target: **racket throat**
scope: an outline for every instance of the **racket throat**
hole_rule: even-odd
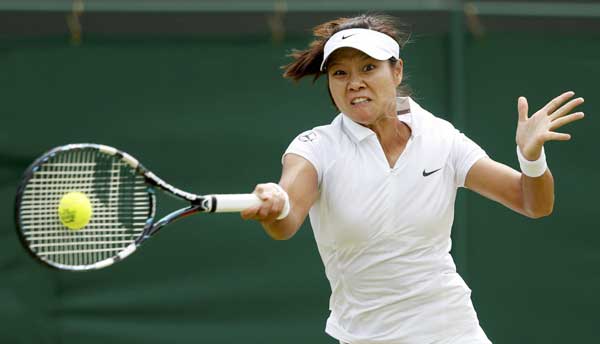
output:
[[[200,212],[204,212],[201,205],[192,204],[191,206],[181,209],[166,216],[161,219],[155,223],[153,225],[149,232],[144,237],[149,237],[157,233],[161,228],[165,226],[181,219]]]

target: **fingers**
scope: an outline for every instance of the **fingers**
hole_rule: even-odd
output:
[[[526,98],[524,97],[519,97],[518,100],[518,109],[519,121],[526,121],[528,117],[528,103]]]
[[[576,93],[568,91],[553,99],[541,109],[533,114],[530,119],[527,116],[527,101],[524,97],[520,97],[518,101],[519,119],[517,130],[516,140],[518,144],[525,143],[537,147],[548,141],[566,141],[571,139],[571,135],[564,133],[560,133],[553,131],[567,124],[584,118],[583,112],[579,112],[571,113],[575,108],[583,103],[584,99],[580,97],[575,99],[571,99]]]
[[[252,207],[244,210],[240,213],[242,218],[245,220],[251,219],[255,217],[260,207],[261,206],[255,206],[257,207]]]
[[[241,212],[242,218],[246,220],[251,219],[266,222],[274,221],[279,215],[283,209],[285,204],[285,198],[273,183],[268,183],[264,184],[258,184],[255,189],[254,192],[262,202],[259,206],[249,208]]]
[[[569,99],[574,96],[575,93],[572,91],[568,91],[555,98],[545,105],[543,109],[548,114],[550,114],[557,110],[563,103]]]
[[[584,118],[584,113],[582,112],[577,112],[557,119],[553,121],[552,122],[550,126],[550,130],[554,130],[574,121]]]
[[[584,103],[584,99],[580,97],[580,98],[573,99],[571,100],[567,103],[563,105],[557,110],[550,114],[550,119],[553,120],[563,116],[571,112],[576,107]]]
[[[544,141],[567,141],[571,139],[571,135],[565,133],[549,132],[546,135],[546,140]]]

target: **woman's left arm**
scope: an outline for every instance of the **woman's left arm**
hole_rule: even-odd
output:
[[[549,169],[545,170],[542,175],[533,177],[517,171],[505,165],[488,158],[484,158],[475,163],[469,171],[465,181],[465,187],[502,204],[517,212],[532,218],[537,218],[549,215],[552,211],[554,203],[554,181]],[[542,155],[543,144],[548,141],[567,141],[572,137],[568,134],[553,131],[569,123],[583,118],[584,114],[580,112],[571,113],[573,109],[584,102],[583,98],[571,99],[575,92],[566,92],[551,101],[529,118],[528,113],[528,106],[526,98],[520,97],[518,101],[518,111],[519,117],[516,135],[516,143],[525,161],[537,161]]]

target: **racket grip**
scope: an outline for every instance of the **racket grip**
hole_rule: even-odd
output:
[[[214,212],[240,212],[246,209],[251,207],[260,205],[262,201],[254,194],[215,194],[217,195],[210,195],[215,198],[216,202],[216,206]],[[281,213],[278,217],[279,220],[285,218],[289,214],[290,208],[290,203],[286,193],[286,202],[283,209]]]
[[[210,195],[216,198],[216,205],[215,212],[240,212],[246,209],[251,207],[261,205],[261,200],[254,194],[215,194],[217,195]]]

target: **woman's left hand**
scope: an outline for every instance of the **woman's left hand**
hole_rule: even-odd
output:
[[[557,97],[548,103],[530,117],[528,115],[528,105],[526,97],[519,97],[518,102],[518,109],[519,117],[516,135],[516,142],[520,149],[524,157],[528,160],[533,161],[539,158],[544,143],[548,141],[567,141],[572,137],[568,134],[555,132],[555,130],[571,122],[584,118],[584,112],[579,112],[571,113],[574,108],[580,105],[584,102],[583,98],[570,99],[576,94],[570,90]]]

